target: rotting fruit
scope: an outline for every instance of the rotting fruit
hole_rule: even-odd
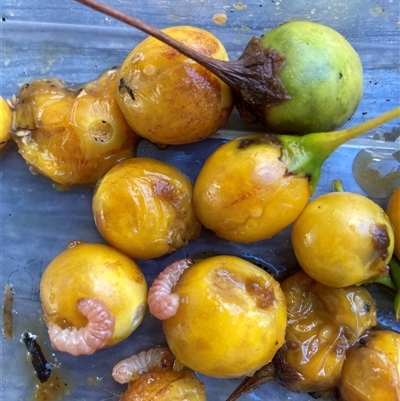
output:
[[[351,116],[358,105],[362,94],[363,78],[362,66],[358,55],[348,42],[338,32],[326,26],[308,21],[290,21],[274,29],[259,39],[253,37],[238,60],[233,62],[217,60],[207,57],[157,29],[135,18],[92,0],[76,0],[85,5],[119,20],[145,32],[165,43],[197,62],[230,86],[235,94],[237,107],[244,120],[249,123],[259,122],[273,125],[276,129],[304,134],[310,132],[329,131],[341,125]],[[280,107],[293,102],[293,106]]]
[[[317,281],[330,287],[340,287],[371,282],[389,273],[388,264],[393,254],[394,242],[394,233],[389,219],[384,210],[377,204],[363,195],[349,192],[330,192],[317,197],[308,204],[294,223],[291,235],[291,240],[296,257],[301,267],[312,277]]]
[[[281,283],[281,288],[285,295],[288,309],[288,322],[284,345],[274,359],[274,364],[277,378],[279,382],[293,391],[301,391],[305,392],[326,390],[337,384],[341,376],[342,367],[346,357],[346,351],[368,330],[375,326],[377,322],[377,314],[375,302],[366,288],[361,286],[351,286],[344,288],[331,288],[317,282],[301,270]]]
[[[221,378],[232,378],[251,374],[271,360],[284,341],[286,322],[286,308],[284,296],[279,284],[270,274],[249,262],[235,256],[221,255],[201,260],[193,264],[189,261],[179,261],[166,268],[167,274],[161,273],[149,289],[148,304],[151,313],[163,318],[163,328],[168,345],[180,364],[205,375]],[[166,316],[162,314],[173,307],[173,312]],[[157,307],[158,301],[163,306]]]
[[[173,368],[174,358],[170,350],[165,347],[155,347],[148,350],[143,351],[117,363],[114,367],[113,372],[114,379],[120,383],[128,383],[128,388],[120,397],[120,401],[206,401],[206,396],[204,384],[199,380],[193,372],[187,369],[180,369],[178,370]]]
[[[228,119],[233,109],[233,95],[231,89],[223,82],[206,69],[167,45],[150,36],[135,47],[127,57],[122,65],[118,75],[119,79],[117,98],[120,107],[131,127],[141,136],[153,142],[160,144],[180,144],[196,142],[209,136],[217,131]],[[202,29],[189,26],[175,26],[164,29],[165,33],[201,53],[214,58],[224,60],[228,60],[228,54],[220,41],[210,33]]]
[[[388,203],[386,207],[386,213],[390,220],[393,227],[394,233],[394,253],[399,260],[400,258],[400,187],[399,187],[393,191],[389,198]]]
[[[12,124],[12,114],[11,110],[9,106],[4,98],[0,96],[0,149],[4,148],[4,147],[10,139],[10,131]]]
[[[344,288],[333,288],[320,284],[307,275],[304,271],[300,270],[283,281],[281,287],[286,299],[288,319],[285,337],[285,343],[277,352],[272,362],[263,367],[251,377],[245,379],[228,399],[228,401],[237,400],[243,392],[253,391],[264,383],[275,379],[282,385],[294,392],[316,392],[325,391],[336,385],[340,380],[343,364],[346,358],[346,351],[368,330],[375,326],[377,322],[376,304],[367,289],[362,286],[351,286]]]
[[[391,400],[396,401],[400,400],[400,334],[389,330],[372,330],[367,333],[347,352],[346,359],[342,371],[342,377],[338,387],[343,401],[384,401]]]
[[[113,167],[98,183],[93,199],[92,207],[96,226],[102,236],[113,246],[134,258],[141,259],[149,259],[162,256],[186,245],[190,240],[198,237],[201,226],[194,212],[192,197],[192,184],[186,176],[170,164],[152,158],[139,157],[126,160]]]
[[[170,368],[164,370],[152,371],[145,373],[137,380],[130,382],[126,391],[120,397],[119,401],[206,401],[206,395],[204,385],[196,376],[193,372],[185,368],[177,372]]]
[[[79,90],[70,89],[65,83],[57,79],[37,79],[21,87],[16,97],[12,137],[17,142],[20,153],[33,170],[47,176],[57,184],[67,187],[77,184],[93,184],[100,178],[114,165],[124,159],[134,156],[137,136],[128,125],[116,101],[116,92],[118,83],[116,69],[106,72],[96,80],[88,83]]]
[[[116,344],[128,337],[140,324],[143,320],[146,308],[147,286],[144,276],[137,264],[127,256],[108,245],[88,243],[73,242],[68,249],[59,254],[47,267],[42,276],[40,284],[40,295],[45,321],[48,327],[50,339],[55,348],[76,355],[93,353],[98,349]]]
[[[268,127],[278,132],[304,134],[312,132],[322,132],[331,131],[343,125],[353,114],[357,108],[361,99],[363,91],[363,68],[358,54],[348,41],[337,31],[325,25],[305,20],[292,20],[272,29],[259,39],[264,48],[272,48],[285,57],[284,65],[279,75],[281,81],[290,100],[280,104],[267,110],[264,123]]]
[[[315,133],[302,136],[285,135],[251,134],[236,138],[221,145],[205,162],[196,180],[193,191],[195,211],[202,224],[216,233],[218,237],[237,242],[252,242],[262,240],[273,236],[294,222],[306,205],[319,180],[321,166],[327,157],[342,143],[387,121],[400,116],[400,108],[396,108],[375,118],[354,127],[328,133]]]

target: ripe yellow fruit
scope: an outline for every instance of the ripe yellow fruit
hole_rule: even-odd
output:
[[[127,338],[141,323],[145,313],[147,301],[147,284],[144,276],[137,264],[127,256],[107,245],[86,243],[78,243],[60,254],[48,265],[42,276],[40,286],[40,295],[46,324],[54,323],[63,328],[72,327],[80,328],[87,324],[87,319],[76,309],[77,301],[83,298],[95,298],[103,301],[109,308],[115,319],[115,331],[106,346],[110,346]]]
[[[195,263],[184,272],[172,292],[179,295],[179,307],[177,313],[164,321],[163,328],[169,347],[180,363],[202,374],[214,377],[229,378],[251,375],[257,370],[271,361],[276,352],[284,343],[287,315],[285,297],[278,282],[267,272],[249,262],[237,257],[221,255],[209,258]]]
[[[343,366],[341,380],[338,387],[343,401],[375,401],[400,400],[400,334],[389,330],[371,330],[359,340],[360,341],[347,351],[346,359]]]
[[[194,373],[186,369],[175,371],[172,368],[163,370],[154,370],[148,373],[142,374],[139,379],[130,382],[126,392],[121,395],[120,401],[206,401],[205,389],[203,383],[196,377]]]
[[[155,159],[141,157],[126,160],[121,162],[109,171],[98,184],[93,200],[92,206],[96,225],[100,233],[111,245],[136,259],[147,259],[159,257],[186,245],[190,239],[196,238],[199,234],[201,227],[194,212],[192,200],[192,185],[188,178],[172,165]]]
[[[11,128],[12,122],[12,113],[7,103],[4,99],[4,98],[0,96],[0,114],[1,112],[0,119],[0,149],[2,149],[10,139],[10,134],[9,132]]]
[[[330,287],[342,287],[370,282],[380,277],[388,274],[388,263],[392,257],[394,245],[394,235],[392,226],[388,217],[380,206],[363,195],[347,192],[332,192],[317,197],[308,204],[293,225],[291,238],[294,251],[300,265],[306,272],[310,276],[318,282]]]
[[[137,134],[153,142],[163,144],[179,144],[195,142],[205,138],[217,131],[228,119],[233,109],[233,97],[231,89],[213,74],[192,60],[153,37],[149,37],[135,47],[122,64],[119,75],[120,80],[117,95],[119,105],[130,125]],[[228,54],[220,41],[209,32],[195,27],[187,26],[177,26],[164,29],[163,32],[202,54],[219,60],[228,60]]]

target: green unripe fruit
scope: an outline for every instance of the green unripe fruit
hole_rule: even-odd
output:
[[[290,99],[274,107],[269,108],[265,117],[265,125],[279,132],[302,134],[317,132],[331,131],[343,125],[353,114],[357,108],[361,99],[363,91],[363,70],[359,55],[345,38],[332,28],[311,21],[293,20],[279,26],[271,30],[259,40],[264,48],[272,48],[283,55],[286,59],[279,76],[282,83]]]

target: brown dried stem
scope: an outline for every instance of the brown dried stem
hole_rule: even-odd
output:
[[[274,380],[275,376],[275,371],[274,364],[271,362],[261,368],[255,372],[253,376],[245,378],[234,391],[229,397],[226,401],[234,401],[238,400],[243,393],[250,393],[257,389],[263,384],[268,382]]]
[[[80,3],[138,29],[158,39],[198,63],[211,72],[232,88],[237,98],[236,105],[243,119],[248,123],[263,123],[268,109],[290,99],[285,90],[280,80],[279,75],[286,57],[271,48],[263,48],[260,41],[253,37],[246,47],[243,53],[237,61],[224,61],[211,58],[197,52],[159,30],[133,17],[93,0],[74,0]]]

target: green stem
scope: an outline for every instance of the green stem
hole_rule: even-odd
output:
[[[322,165],[332,152],[347,141],[356,137],[389,121],[400,117],[400,106],[393,109],[367,121],[353,127],[337,131],[316,133],[313,133],[302,136],[282,135],[278,135],[282,145],[282,159],[285,163],[289,172],[303,176],[310,176],[310,185],[311,193],[314,192],[319,179]]]
[[[389,263],[390,271],[390,276],[397,288],[397,290],[394,301],[394,309],[396,321],[400,321],[400,263],[394,255]]]
[[[385,286],[395,291],[397,291],[397,288],[390,276],[389,274],[388,276],[384,276],[377,278],[374,282]]]
[[[338,179],[334,179],[333,188],[334,186],[334,191],[337,192],[345,192],[344,185],[343,187],[343,183],[342,181]]]

